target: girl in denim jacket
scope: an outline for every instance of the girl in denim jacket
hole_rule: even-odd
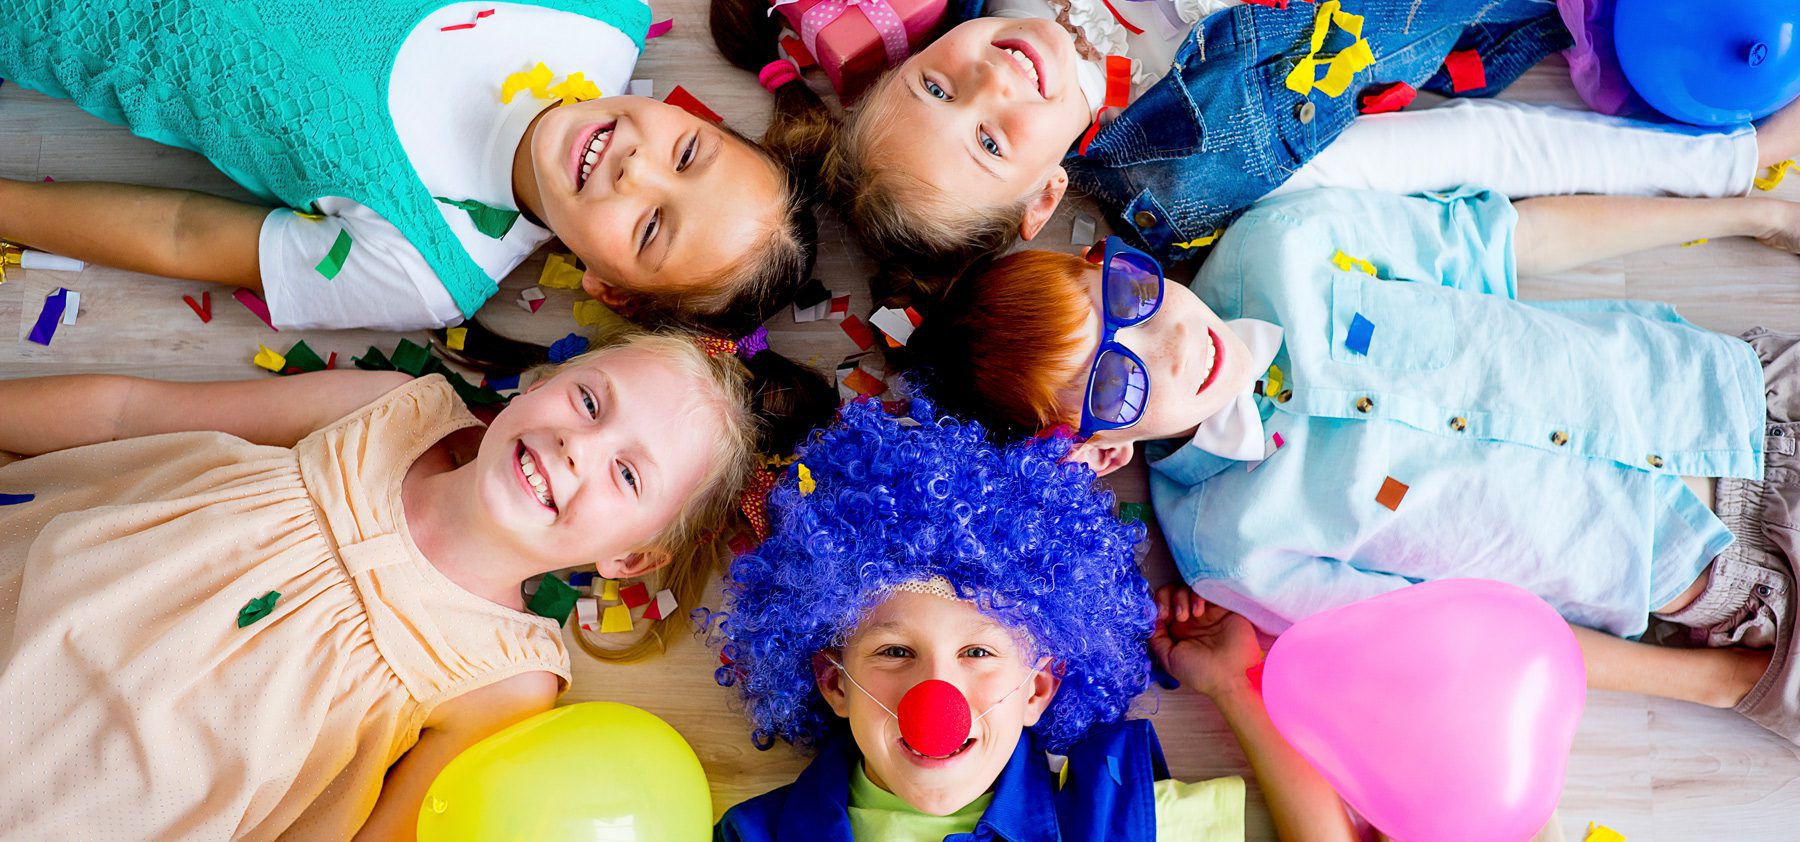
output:
[[[1570,38],[1549,0],[1411,2],[1368,0],[1270,6],[1223,0],[1155,0],[1104,4],[1097,0],[978,0],[953,6],[953,13],[969,18],[873,84],[860,106],[838,125],[823,111],[778,114],[776,120],[813,121],[822,176],[869,253],[896,275],[939,278],[1041,232],[1070,186],[1099,200],[1115,230],[1166,262],[1192,257],[1252,202],[1266,195],[1327,185],[1410,193],[1476,184],[1513,196],[1566,193],[1740,195],[1749,189],[1756,170],[1800,152],[1800,138],[1785,111],[1758,133],[1748,125],[1709,133],[1561,110],[1490,101],[1356,119],[1399,85],[1466,97],[1493,95]],[[734,63],[750,67],[773,56],[773,23],[743,0],[715,0],[714,37]]]

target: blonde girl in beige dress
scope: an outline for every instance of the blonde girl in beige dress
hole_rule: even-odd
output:
[[[35,496],[0,508],[0,833],[10,839],[411,839],[422,793],[442,766],[472,742],[551,705],[569,681],[569,660],[557,621],[525,612],[520,583],[549,571],[591,563],[606,577],[636,576],[672,563],[704,576],[694,536],[717,527],[749,468],[753,431],[742,367],[677,337],[639,335],[567,362],[517,398],[485,428],[465,410],[443,378],[348,370],[240,382],[177,383],[108,376],[68,376],[0,382],[0,450],[31,456],[0,468],[0,494]]]

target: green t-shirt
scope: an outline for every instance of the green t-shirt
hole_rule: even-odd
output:
[[[1245,787],[1242,777],[1233,776],[1191,783],[1165,779],[1154,784],[1158,842],[1243,842]],[[871,782],[858,762],[851,782],[848,810],[853,838],[859,842],[940,842],[946,835],[973,832],[993,798],[989,792],[949,816],[935,816],[923,813]]]

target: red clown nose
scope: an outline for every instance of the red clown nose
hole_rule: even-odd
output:
[[[963,694],[951,683],[934,678],[918,683],[904,695],[899,704],[898,717],[902,737],[913,750],[932,757],[946,757],[961,748],[969,735],[972,723],[971,709]]]

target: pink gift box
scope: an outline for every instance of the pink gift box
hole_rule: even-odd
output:
[[[946,13],[946,0],[795,0],[776,6],[827,74],[834,89],[846,100],[855,97],[889,67],[932,40]],[[880,19],[890,27],[894,37],[887,41],[872,20]],[[807,17],[810,11],[817,26],[809,38]]]

